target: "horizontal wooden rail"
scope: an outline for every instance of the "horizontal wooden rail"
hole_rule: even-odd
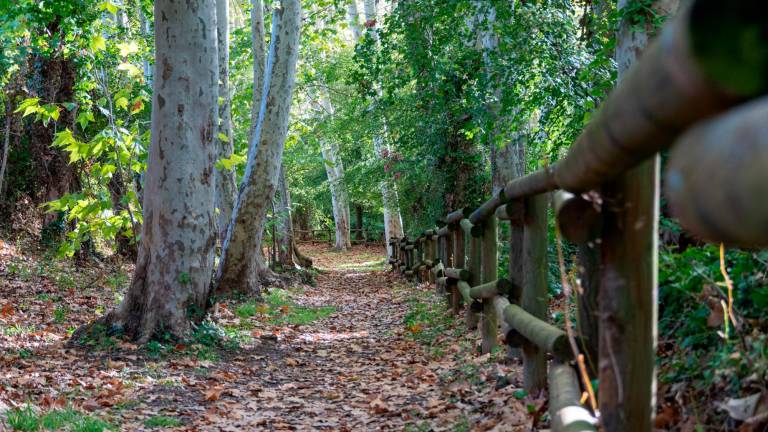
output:
[[[683,227],[700,238],[742,247],[768,247],[768,96],[736,109],[719,117],[696,126],[680,138],[670,156],[667,169],[666,194],[674,216],[679,219]]]

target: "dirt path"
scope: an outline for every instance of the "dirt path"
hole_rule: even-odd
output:
[[[291,304],[273,309],[270,321],[258,315],[243,319],[243,305],[229,304],[221,307],[215,321],[230,334],[246,335],[237,346],[217,350],[207,357],[187,346],[165,347],[160,356],[120,341],[109,349],[90,352],[66,349],[59,340],[38,344],[26,358],[17,354],[0,357],[0,389],[0,409],[26,401],[44,409],[67,405],[105,420],[121,430],[187,430],[192,431],[241,430],[529,430],[542,411],[543,401],[530,399],[517,389],[517,367],[498,363],[503,354],[479,357],[473,353],[476,339],[463,330],[461,322],[448,318],[428,287],[408,285],[398,277],[383,270],[383,248],[359,248],[344,254],[306,247],[322,272],[317,277],[317,286],[291,291]],[[333,313],[304,325],[279,322],[280,314],[332,308]],[[165,426],[152,426],[167,418]]]

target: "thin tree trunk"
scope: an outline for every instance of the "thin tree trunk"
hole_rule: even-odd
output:
[[[278,249],[278,260],[283,269],[292,269],[296,267],[293,250],[293,230],[291,218],[290,199],[288,188],[284,172],[284,167],[281,165],[279,173],[278,184],[279,199],[276,211],[277,233],[276,241]]]
[[[385,243],[387,244],[388,254],[391,258],[393,252],[388,240],[394,237],[401,238],[404,232],[400,210],[398,194],[395,184],[390,184],[387,180],[383,180],[380,185],[382,197],[385,231]],[[379,44],[376,0],[365,0],[364,5],[365,18],[369,29],[377,45]],[[373,139],[375,152],[380,157],[390,153],[388,146],[385,142],[382,135],[376,135]],[[381,92],[380,85],[377,83],[376,87],[377,93]],[[386,125],[385,123],[383,133],[386,134]]]
[[[356,44],[362,36],[362,30],[360,25],[358,7],[357,0],[349,0],[348,9],[347,8],[348,15],[348,19],[353,38]]]
[[[215,2],[211,0],[192,4],[167,0],[155,0],[155,78],[153,87],[152,132],[144,199],[144,220],[137,262],[132,282],[122,303],[100,321],[111,331],[119,331],[132,339],[145,342],[161,333],[183,338],[189,334],[191,321],[202,321],[208,302],[215,247],[215,189],[212,172],[218,151],[216,140],[217,127],[218,79]],[[75,340],[90,328],[80,328]]]
[[[332,143],[327,143],[322,145],[321,149],[332,198],[332,207],[334,216],[335,234],[335,248],[339,250],[345,250],[351,247],[350,230],[350,222],[349,201],[343,178],[343,165],[338,155],[338,147]]]
[[[222,254],[215,282],[216,292],[221,295],[234,292],[260,294],[260,274],[262,270],[254,258],[259,256],[268,206],[272,201],[277,185],[278,176],[287,132],[298,58],[301,9],[299,0],[283,0],[281,9],[275,9],[273,30],[268,64],[266,70],[264,87],[267,91],[262,100],[258,123],[250,146],[245,173],[222,249]]]
[[[0,160],[0,202],[2,202],[4,195],[3,191],[4,185],[4,179],[10,145],[11,128],[12,120],[12,116],[10,104],[10,101],[6,101],[7,105],[5,120],[5,127],[3,143],[3,149],[2,156]]]
[[[359,204],[355,206],[356,220],[356,229],[358,230],[356,238],[358,240],[362,240],[366,239],[367,241],[365,234],[363,230],[363,206]]]
[[[345,250],[351,247],[350,230],[350,215],[348,194],[344,180],[344,166],[339,154],[338,146],[332,142],[326,142],[321,144],[321,149],[332,198],[332,208],[334,217],[335,233],[335,248],[339,250]],[[332,116],[334,113],[334,109],[327,92],[323,91],[320,97],[320,102],[326,114]]]
[[[216,0],[218,57],[219,72],[219,96],[221,103],[219,107],[219,122],[217,140],[219,147],[218,159],[229,159],[234,151],[232,133],[231,104],[231,97],[229,87],[229,26],[228,22],[229,0]],[[219,238],[223,238],[226,232],[227,225],[230,221],[235,199],[235,178],[234,171],[223,168],[215,170],[216,194],[216,206],[219,211],[217,222]]]

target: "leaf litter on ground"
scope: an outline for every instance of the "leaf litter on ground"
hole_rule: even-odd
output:
[[[61,262],[45,261],[4,242],[0,248],[0,391],[0,426],[10,429],[9,414],[32,409],[40,418],[50,411],[63,408],[115,430],[168,430],[191,431],[238,430],[531,430],[540,422],[544,399],[521,396],[519,367],[501,352],[478,357],[476,335],[466,333],[462,320],[452,318],[428,284],[415,285],[384,269],[384,247],[356,245],[351,251],[335,252],[323,245],[304,245],[304,249],[319,269],[316,285],[269,291],[266,303],[224,302],[191,340],[183,343],[159,342],[142,347],[112,337],[96,341],[87,349],[67,347],[68,336],[76,327],[94,319],[117,304],[129,280],[131,266],[100,264],[76,271]]]

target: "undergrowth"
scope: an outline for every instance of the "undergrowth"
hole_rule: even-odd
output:
[[[706,412],[713,401],[746,396],[762,389],[768,380],[768,324],[764,312],[768,306],[768,251],[754,252],[735,250],[726,252],[726,262],[729,274],[734,283],[733,306],[740,329],[735,329],[724,317],[728,299],[727,288],[720,270],[719,251],[718,246],[709,245],[701,247],[691,247],[682,252],[667,249],[660,253],[659,331],[660,335],[659,354],[661,383],[683,385],[684,392],[694,409]]]
[[[86,414],[69,407],[62,409],[55,409],[45,412],[36,411],[32,406],[28,405],[22,408],[15,408],[8,411],[5,416],[6,423],[11,430],[25,432],[48,431],[91,432],[102,432],[106,430],[116,430],[116,428],[108,423],[95,417]]]

